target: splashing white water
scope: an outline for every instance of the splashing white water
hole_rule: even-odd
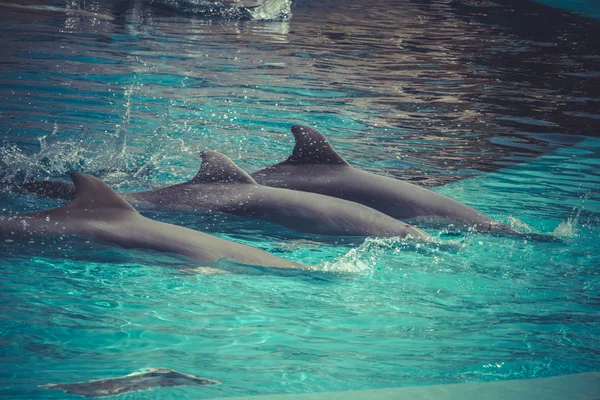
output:
[[[272,21],[277,20],[288,20],[291,16],[291,0],[268,0],[246,1],[239,0],[235,1],[189,0],[151,0],[149,4],[161,5],[181,12],[198,14],[208,16],[224,17],[230,19],[245,19],[250,18],[256,20]],[[258,7],[254,6],[258,3]]]
[[[291,0],[264,0],[263,4],[260,7],[250,10],[250,12],[252,19],[257,20],[273,21],[276,20],[287,20],[291,18]]]
[[[421,253],[432,254],[436,253],[447,245],[439,243],[431,243],[425,244],[397,237],[385,238],[371,238],[367,238],[360,246],[353,248],[345,254],[333,262],[323,262],[319,264],[319,269],[330,272],[356,274],[361,274],[373,272],[383,257],[387,254],[397,254],[404,252],[413,256],[417,256]],[[459,244],[447,243],[452,249],[456,249]]]
[[[14,144],[3,144],[0,148],[0,186],[16,185],[35,180],[62,177],[73,171],[89,173],[100,177],[112,186],[117,187],[150,178],[152,172],[159,163],[168,158],[170,153],[175,151],[179,154],[191,152],[181,139],[171,139],[167,132],[170,121],[167,109],[163,123],[155,130],[148,146],[141,152],[129,151],[127,145],[127,138],[131,114],[131,101],[132,87],[125,91],[125,113],[120,123],[116,124],[114,133],[100,133],[92,135],[83,129],[78,135],[70,135],[66,138],[62,138],[57,123],[50,134],[39,137],[40,151],[29,155]]]
[[[553,232],[552,235],[561,238],[574,238],[578,236],[578,227],[581,214],[584,209],[584,204],[591,194],[591,191],[589,191],[584,195],[582,196],[579,203],[572,211],[571,216],[568,217],[566,221],[562,221]]]
[[[552,237],[553,236],[560,238],[574,238],[578,236],[577,231],[577,219],[573,219],[569,217],[566,221],[562,221],[552,233]]]
[[[360,246],[352,249],[347,253],[338,259],[332,262],[326,261],[323,262],[318,265],[318,269],[329,272],[349,274],[358,274],[372,272],[374,269],[375,264],[377,260],[377,255],[369,253],[364,244]]]
[[[525,222],[519,219],[512,216],[508,216],[505,221],[500,221],[503,223],[517,230],[518,231],[525,233],[539,233],[537,230]]]

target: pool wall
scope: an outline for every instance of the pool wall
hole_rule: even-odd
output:
[[[352,391],[313,393],[307,394],[231,397],[227,400],[240,400],[244,399],[261,400],[383,400],[400,400],[404,399],[417,400],[433,399],[438,400],[500,399],[507,400],[521,399],[534,400],[588,400],[600,398],[600,372],[590,372],[546,378],[519,380],[511,380],[495,382],[405,387],[400,388],[380,389],[361,391]]]

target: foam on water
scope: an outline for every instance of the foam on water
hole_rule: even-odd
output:
[[[253,19],[258,20],[272,21],[277,20],[287,20],[291,18],[291,0],[264,0],[259,8],[250,10],[250,15],[251,13]]]
[[[291,14],[291,0],[262,0],[254,2],[260,6],[256,7],[245,8],[243,1],[237,4],[226,1],[222,2],[216,1],[194,0],[152,0],[150,4],[154,4],[168,7],[178,11],[199,14],[205,16],[216,16],[235,20],[240,19],[248,19],[268,21],[281,20],[286,20],[290,18]]]

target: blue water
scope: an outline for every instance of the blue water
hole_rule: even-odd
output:
[[[541,2],[547,4],[551,6],[557,7],[576,12],[584,16],[589,17],[596,18],[600,18],[600,4],[595,0],[538,0]]]
[[[224,216],[202,217],[159,212],[146,215],[258,247],[295,261],[318,266],[320,272],[286,273],[248,267],[235,274],[212,276],[187,274],[191,261],[171,256],[73,241],[43,254],[36,248],[18,251],[0,243],[0,364],[0,398],[78,398],[37,386],[120,376],[148,367],[165,367],[224,382],[217,386],[161,388],[149,393],[128,393],[120,398],[192,399],[241,395],[327,391],[544,377],[599,369],[600,197],[599,86],[594,84],[600,70],[600,50],[594,35],[600,28],[595,21],[545,7],[529,9],[527,27],[511,11],[480,2],[378,2],[296,2],[290,19],[277,21],[213,19],[156,8],[140,2],[82,2],[74,5],[111,17],[94,19],[86,15],[1,8],[0,18],[0,182],[18,183],[28,179],[66,179],[72,169],[98,175],[119,190],[142,189],[190,179],[199,167],[198,153],[206,148],[222,151],[250,172],[286,158],[294,144],[288,127],[299,122],[320,128],[349,162],[367,170],[423,184],[524,230],[547,233],[562,240],[548,243],[468,233],[454,236],[434,229],[428,233],[460,246],[460,250],[416,251],[393,239],[367,239],[363,244],[326,240],[265,223]],[[39,210],[60,205],[57,201],[0,191],[1,212]]]

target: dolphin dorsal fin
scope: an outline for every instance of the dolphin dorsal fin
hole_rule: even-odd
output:
[[[295,141],[295,146],[291,155],[284,163],[297,164],[316,164],[349,165],[332,147],[323,134],[315,129],[306,126],[296,125],[291,128]]]
[[[201,167],[198,173],[189,183],[195,184],[204,183],[234,183],[257,184],[251,176],[239,167],[228,157],[216,151],[207,150],[202,152],[200,156],[202,163]]]
[[[106,208],[136,211],[129,203],[101,180],[90,175],[75,172],[70,175],[75,187],[75,199],[67,206],[73,208],[80,208],[93,209]]]

